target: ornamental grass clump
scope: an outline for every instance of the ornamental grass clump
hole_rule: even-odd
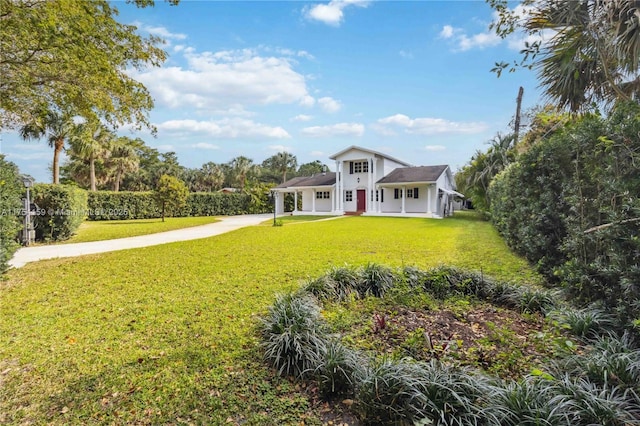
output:
[[[361,297],[373,296],[374,297],[383,297],[394,285],[398,278],[397,274],[390,268],[385,266],[373,263],[369,263],[359,270],[360,278],[358,285],[358,292]]]
[[[582,309],[565,309],[554,313],[553,316],[575,335],[585,340],[595,339],[604,332],[613,328],[615,323],[614,317],[598,308],[589,307]]]
[[[311,374],[317,381],[321,392],[326,395],[342,395],[352,392],[354,387],[354,376],[356,371],[363,362],[358,353],[344,346],[339,340],[334,338],[329,340],[323,345],[319,349],[316,365]]]
[[[357,297],[359,296],[358,289],[360,286],[361,280],[361,276],[358,270],[349,266],[344,266],[340,267],[333,267],[327,272],[326,277],[331,280],[334,291],[335,300],[342,301],[346,300],[353,296]]]
[[[289,294],[278,296],[266,314],[261,319],[260,329],[265,360],[278,371],[280,375],[302,376],[315,368],[319,354],[326,340],[326,333],[324,323],[320,320],[319,308],[311,298],[305,297],[300,297]]]
[[[481,424],[495,418],[483,409],[484,400],[490,393],[491,388],[487,379],[473,373],[469,370],[450,367],[435,361],[428,363],[421,363],[408,359],[397,360],[381,359],[362,369],[356,385],[357,410],[366,424],[388,424],[394,422],[401,424],[466,425]]]

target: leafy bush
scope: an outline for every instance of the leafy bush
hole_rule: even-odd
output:
[[[582,304],[599,303],[608,311],[615,313],[619,323],[628,328],[640,318],[640,240],[640,175],[637,170],[640,159],[640,105],[636,102],[620,102],[606,118],[595,114],[579,116],[558,131],[540,136],[518,160],[494,179],[489,190],[491,201],[491,216],[496,227],[512,248],[537,266],[538,271],[551,282],[563,285],[570,298]]]
[[[278,296],[266,315],[261,318],[261,331],[265,360],[276,369],[280,375],[287,375],[302,376],[315,370],[318,363],[318,355],[324,352],[323,347],[327,341],[323,323],[319,320],[319,307],[310,299],[289,294]]]
[[[17,167],[12,163],[5,160],[3,155],[0,154],[0,274],[4,273],[8,267],[7,263],[13,256],[13,254],[18,247],[17,239],[19,230],[21,229],[21,219],[19,214],[23,208],[21,198],[25,189],[19,179],[19,172]]]
[[[33,197],[33,202],[37,204],[42,214],[34,216],[34,224],[37,241],[61,241],[70,238],[75,232],[87,215],[87,192],[77,187],[69,185],[39,184],[35,184],[32,191]]]
[[[142,219],[159,218],[161,213],[153,198],[153,192],[123,192],[97,191],[88,193],[89,220]],[[246,214],[250,212],[263,213],[266,211],[259,211],[251,206],[251,198],[248,194],[236,193],[229,194],[205,192],[201,193],[188,193],[186,206],[176,211],[174,215],[182,217],[189,216],[216,216]]]
[[[156,204],[161,212],[162,221],[164,222],[166,214],[169,213],[174,216],[182,209],[186,206],[186,202],[189,192],[189,191],[185,183],[175,177],[167,175],[162,175],[159,180],[153,193],[153,197]]]

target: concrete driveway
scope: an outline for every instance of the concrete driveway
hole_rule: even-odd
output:
[[[223,216],[219,222],[198,226],[148,235],[101,241],[71,244],[50,245],[19,248],[9,263],[10,267],[19,268],[30,262],[48,259],[71,257],[128,249],[144,247],[182,241],[200,239],[218,235],[244,227],[256,225],[273,217],[272,213],[255,215]]]

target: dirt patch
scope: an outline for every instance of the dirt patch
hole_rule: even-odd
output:
[[[545,322],[541,316],[532,315],[524,316],[511,310],[498,308],[491,305],[482,304],[468,308],[466,312],[444,308],[431,311],[414,310],[400,307],[394,310],[373,314],[370,337],[381,352],[398,356],[409,356],[422,361],[433,359],[457,361],[464,365],[471,365],[505,378],[512,378],[527,373],[531,364],[549,355],[547,345],[541,345],[540,339],[544,331]]]

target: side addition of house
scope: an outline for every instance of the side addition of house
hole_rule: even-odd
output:
[[[379,152],[355,146],[352,146],[329,157],[335,161],[336,172],[323,173],[308,177],[296,177],[272,189],[276,196],[276,214],[285,214],[285,194],[293,194],[291,214],[316,214],[339,215],[352,213],[375,216],[397,216],[442,218],[453,214],[454,199],[465,197],[456,191],[455,183],[449,166],[445,165],[415,167],[403,161]]]

